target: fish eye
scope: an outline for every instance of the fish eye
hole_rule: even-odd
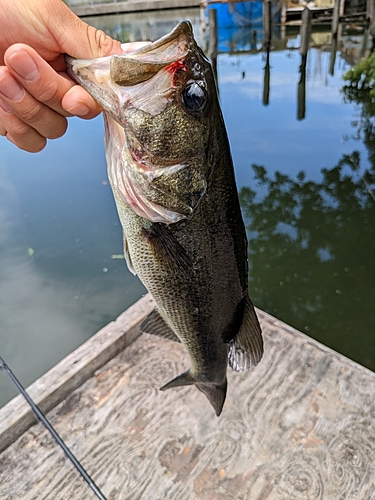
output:
[[[207,94],[206,90],[203,86],[196,82],[192,82],[185,87],[182,93],[183,102],[187,110],[193,113],[199,112],[203,110],[207,102]]]

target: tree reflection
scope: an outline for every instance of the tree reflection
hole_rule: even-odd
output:
[[[372,191],[375,185],[375,171],[373,167],[360,174],[360,154],[356,151],[349,155],[345,155],[334,168],[322,170],[322,182],[306,180],[304,172],[300,172],[295,180],[278,172],[271,178],[263,166],[252,165],[261,193],[267,191],[261,200],[255,191],[246,187],[240,190],[240,199],[246,220],[249,237],[249,289],[256,305],[346,355],[375,370],[375,341],[374,334],[375,314],[374,299],[375,277],[375,206]]]
[[[356,103],[360,109],[360,117],[358,121],[352,123],[357,129],[357,137],[363,141],[367,148],[369,153],[369,158],[372,164],[375,165],[375,130],[373,118],[375,115],[375,51],[369,58],[363,59],[349,70],[343,77],[345,84],[342,89],[342,92],[345,102]]]

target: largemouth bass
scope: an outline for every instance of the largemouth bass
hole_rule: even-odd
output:
[[[125,255],[129,269],[138,276],[155,299],[157,306],[141,325],[141,331],[184,343],[189,355],[192,367],[163,386],[161,390],[193,384],[207,396],[217,415],[221,413],[227,390],[227,364],[237,371],[253,367],[260,361],[263,351],[261,331],[248,291],[247,238],[241,215],[228,140],[218,100],[213,73],[209,62],[194,40],[191,24],[184,20],[168,35],[132,53],[90,60],[76,60],[66,57],[70,73],[98,102],[104,109],[106,154],[109,178],[123,229]]]

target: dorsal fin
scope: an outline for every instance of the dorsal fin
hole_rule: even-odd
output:
[[[228,363],[231,368],[236,371],[244,371],[257,365],[261,359],[263,354],[263,340],[260,325],[250,298],[247,295],[246,299],[243,320],[237,335],[229,343]]]
[[[180,342],[180,340],[177,336],[167,324],[161,316],[157,308],[155,308],[145,319],[141,324],[140,327],[141,332],[156,335],[167,339],[176,342]]]

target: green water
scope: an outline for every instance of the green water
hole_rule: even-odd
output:
[[[217,64],[220,99],[231,145],[240,197],[249,237],[249,289],[257,306],[360,363],[375,370],[374,300],[375,296],[374,156],[375,148],[374,109],[369,90],[349,86],[342,77],[360,58],[363,51],[363,37],[361,31],[345,32],[333,66],[327,29],[313,29],[313,45],[308,54],[304,92],[307,101],[302,103],[298,30],[276,32],[268,70],[261,48],[261,32],[254,41],[253,30],[220,30]],[[124,261],[111,257],[122,253],[121,231],[106,172],[103,142],[103,124],[100,117],[92,121],[70,120],[68,133],[62,139],[50,142],[46,150],[37,155],[21,152],[1,137],[0,151],[0,352],[26,386],[146,293],[144,287],[126,268]],[[124,41],[156,38],[166,33],[182,18],[191,18],[199,43],[205,48],[207,39],[201,28],[199,9],[150,14],[97,17],[88,21]],[[0,406],[16,394],[9,381],[0,372]]]
[[[249,286],[256,304],[278,318],[374,370],[375,360],[374,326],[375,240],[374,236],[375,216],[373,193],[368,191],[366,183],[375,184],[375,172],[373,168],[360,175],[352,175],[351,169],[355,169],[358,161],[358,155],[354,152],[352,156],[344,157],[334,168],[324,170],[321,182],[307,181],[303,171],[295,178],[278,173],[270,177],[262,166],[253,166],[260,186],[267,190],[261,201],[256,201],[256,192],[249,188],[241,188],[240,197],[251,236],[249,248],[249,259],[251,266]]]

